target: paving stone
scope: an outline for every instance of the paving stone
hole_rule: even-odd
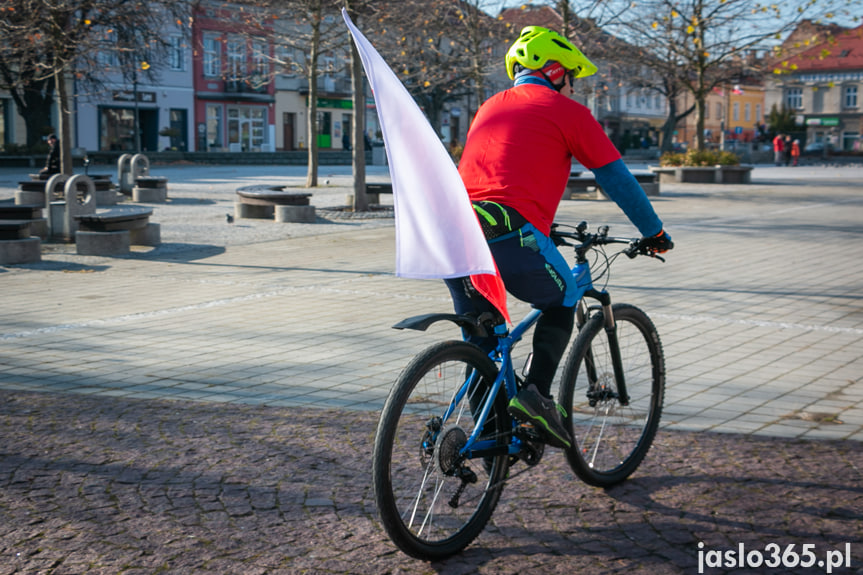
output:
[[[634,303],[651,314],[663,339],[667,368],[666,412],[655,444],[639,471],[623,485],[603,491],[578,483],[558,452],[549,453],[538,467],[510,482],[490,525],[472,546],[450,561],[426,564],[398,553],[379,525],[370,486],[369,459],[377,417],[393,381],[411,356],[437,340],[459,337],[458,330],[441,324],[424,333],[404,333],[388,327],[407,316],[451,308],[443,283],[394,278],[393,220],[384,218],[305,224],[244,221],[242,225],[224,223],[237,186],[273,179],[302,181],[294,168],[212,167],[204,182],[195,166],[165,167],[172,184],[172,202],[154,207],[153,221],[161,223],[162,246],[134,249],[126,258],[79,256],[70,245],[43,244],[42,262],[1,268],[4,287],[0,326],[0,573],[628,573],[697,573],[700,542],[708,550],[814,544],[819,554],[851,544],[853,563],[844,573],[863,572],[863,502],[860,491],[863,432],[863,316],[860,295],[863,261],[847,249],[863,241],[863,199],[858,192],[863,168],[792,169],[757,167],[749,186],[667,185],[654,201],[677,245],[665,265],[640,259],[615,263],[609,288],[615,300]],[[635,233],[611,202],[567,201],[557,215],[564,222],[610,223],[615,234]],[[334,172],[331,186],[315,192],[311,202],[320,208],[343,200],[350,177]],[[6,191],[6,171],[0,169],[0,200]],[[528,308],[512,300],[514,317]]]

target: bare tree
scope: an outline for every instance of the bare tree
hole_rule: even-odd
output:
[[[799,5],[782,4],[762,5],[751,0],[637,0],[619,19],[610,23],[608,29],[638,47],[644,57],[641,62],[655,70],[668,83],[667,96],[671,98],[679,87],[693,95],[697,117],[697,149],[704,149],[705,106],[708,94],[718,86],[741,75],[747,52],[765,47],[777,37],[793,29],[799,21],[826,6],[816,0]]]
[[[0,27],[4,40],[0,45],[0,74],[5,88],[11,91],[28,127],[28,143],[35,140],[42,134],[33,135],[29,131],[39,131],[45,116],[45,109],[37,110],[38,106],[53,101],[52,91],[56,89],[59,121],[58,132],[61,144],[61,165],[64,173],[71,173],[69,105],[70,95],[66,92],[68,80],[95,81],[112,71],[102,62],[105,52],[121,56],[142,55],[155,61],[165,53],[167,45],[161,33],[166,18],[175,20],[183,27],[186,3],[167,0],[142,1],[137,0],[8,0],[0,18]],[[144,69],[151,67],[145,59],[138,64]]]
[[[37,8],[32,1],[19,0],[5,9],[0,17],[0,37],[5,38],[0,45],[0,88],[8,91],[25,123],[27,146],[33,148],[50,129],[54,89],[54,76],[45,73],[41,62],[52,57],[38,43],[27,41],[26,30],[31,29],[32,23],[30,13]]]
[[[490,0],[462,0],[454,13],[458,19],[453,21],[450,34],[470,62],[469,75],[473,88],[475,103],[477,107],[487,98],[486,79],[498,69],[505,50],[514,35],[510,24],[487,16],[502,3]]]
[[[391,67],[423,110],[434,128],[440,130],[442,113],[445,103],[461,99],[470,94],[477,94],[477,100],[484,99],[482,83],[490,63],[499,64],[493,57],[493,45],[500,41],[496,31],[503,26],[488,14],[478,8],[483,4],[477,1],[461,2],[454,0],[383,0],[377,4],[379,12],[367,26],[374,35],[375,43]]]
[[[277,30],[274,36],[274,42],[277,47],[276,54],[277,74],[287,67],[300,68],[308,83],[307,127],[307,153],[308,157],[306,187],[316,187],[318,183],[319,151],[318,138],[318,107],[319,81],[322,71],[321,65],[322,55],[335,48],[345,51],[348,49],[344,32],[344,27],[338,14],[342,0],[271,0],[266,6],[268,13],[277,18]],[[289,61],[283,59],[283,54],[291,54]]]

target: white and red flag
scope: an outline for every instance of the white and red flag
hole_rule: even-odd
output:
[[[376,50],[356,27],[343,8],[342,14],[355,42],[374,96],[387,154],[392,181],[396,232],[396,276],[425,279],[470,276],[475,287],[509,320],[504,287],[459,173],[440,139],[404,86]]]

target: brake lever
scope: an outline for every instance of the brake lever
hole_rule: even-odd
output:
[[[633,259],[639,255],[645,255],[657,259],[663,263],[665,263],[665,259],[657,253],[643,246],[641,240],[634,240],[630,245],[630,247],[622,251],[631,259]]]
[[[629,247],[623,251],[629,259],[634,259],[638,255],[641,250],[641,240],[634,240],[630,242]]]

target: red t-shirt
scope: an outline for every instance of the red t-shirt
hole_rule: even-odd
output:
[[[459,171],[472,201],[494,201],[513,208],[544,233],[548,234],[571,172],[572,156],[588,169],[599,168],[619,159],[620,155],[586,107],[547,87],[533,84],[524,84],[496,94],[481,106],[473,120],[459,165]]]

